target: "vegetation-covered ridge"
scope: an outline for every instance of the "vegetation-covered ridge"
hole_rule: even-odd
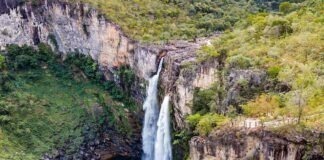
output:
[[[53,149],[65,148],[66,154],[74,153],[79,146],[84,142],[85,138],[96,138],[102,131],[105,125],[118,130],[121,134],[128,135],[132,133],[128,117],[125,112],[133,112],[136,107],[131,99],[110,82],[104,82],[102,74],[99,71],[96,63],[90,58],[80,54],[74,53],[69,54],[63,63],[60,57],[55,55],[47,45],[40,44],[37,50],[27,46],[19,47],[15,45],[8,46],[6,52],[0,54],[0,159],[39,159],[42,154],[46,153],[52,153]]]
[[[323,67],[324,61],[324,30],[323,26],[324,22],[323,3],[317,0],[313,0],[302,3],[297,9],[290,3],[283,3],[280,7],[280,13],[274,13],[270,14],[262,13],[252,15],[236,24],[235,29],[231,32],[226,32],[220,37],[215,39],[212,45],[202,47],[198,53],[199,61],[204,61],[212,59],[217,59],[221,56],[226,55],[225,65],[220,75],[226,76],[230,71],[235,70],[266,71],[267,77],[267,85],[278,84],[284,84],[287,88],[283,90],[272,89],[264,90],[256,90],[253,94],[247,93],[240,97],[241,103],[236,106],[228,106],[226,112],[219,112],[218,97],[223,94],[224,88],[223,89],[218,86],[205,90],[198,90],[194,99],[193,105],[193,109],[196,114],[190,115],[187,119],[196,134],[207,135],[216,127],[226,124],[232,124],[240,117],[249,118],[258,121],[269,129],[287,134],[297,132],[302,132],[308,130],[319,132],[324,132],[324,86]],[[239,85],[242,88],[250,87],[248,83],[243,78]],[[282,124],[291,126],[283,128]]]
[[[121,26],[126,35],[130,36],[131,38],[145,42],[165,42],[169,40],[180,39],[193,39],[197,37],[210,35],[217,31],[224,31],[232,28],[238,20],[245,18],[250,14],[260,12],[275,11],[279,9],[279,5],[283,0],[278,1],[272,0],[268,1],[250,0],[226,0],[222,1],[214,0],[199,0],[191,1],[169,0],[70,0],[71,2],[80,1],[88,3],[95,7],[101,12],[110,20]],[[294,2],[300,2],[303,0],[294,0]]]

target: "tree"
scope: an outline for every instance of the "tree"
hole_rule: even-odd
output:
[[[2,71],[5,67],[6,66],[5,63],[5,57],[4,56],[0,54],[0,71]]]
[[[273,116],[275,112],[276,109],[279,108],[280,103],[279,102],[279,97],[276,95],[262,94],[254,100],[247,103],[248,104],[242,105],[242,106],[244,114],[251,117],[266,117],[270,115]]]
[[[298,108],[297,116],[298,120],[297,118],[297,123],[300,124],[302,115],[303,115],[304,106],[306,106],[306,103],[305,98],[302,94],[302,92],[303,91],[299,90],[295,92],[295,104],[296,104]]]
[[[289,10],[290,12],[292,8],[292,4],[288,2],[285,2],[281,3],[279,7],[279,11],[285,13],[285,14],[289,12]]]
[[[293,104],[297,106],[298,109],[297,112],[298,124],[300,124],[302,116],[303,116],[305,107],[307,106],[307,102],[309,94],[309,90],[313,85],[315,82],[316,76],[312,73],[311,72],[306,70],[302,73],[298,74],[294,83],[293,82],[293,87],[295,90],[295,91],[292,98],[293,102]],[[307,69],[307,66],[303,66],[306,67]]]

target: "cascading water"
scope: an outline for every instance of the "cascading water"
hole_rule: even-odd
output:
[[[169,95],[166,95],[164,99],[161,108],[157,125],[158,129],[157,131],[157,135],[155,143],[155,159],[153,160],[171,160],[172,158],[171,144],[170,129],[170,122],[169,103]]]
[[[147,96],[144,103],[143,108],[145,112],[144,123],[144,125],[142,135],[143,153],[144,151],[142,158],[144,160],[153,160],[154,158],[154,147],[156,136],[157,126],[157,122],[159,113],[158,108],[157,90],[160,71],[161,71],[163,62],[163,58],[162,58],[159,64],[158,71],[156,75],[149,79],[149,85],[147,91]]]

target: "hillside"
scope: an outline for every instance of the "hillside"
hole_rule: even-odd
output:
[[[0,76],[1,83],[0,92],[0,122],[1,126],[0,131],[0,159],[38,159],[45,153],[57,155],[56,151],[61,153],[57,154],[74,155],[81,145],[85,147],[92,141],[101,141],[100,137],[111,132],[115,129],[127,139],[127,136],[131,136],[133,131],[129,126],[129,118],[125,115],[135,110],[135,105],[132,100],[124,97],[127,96],[109,82],[102,84],[102,75],[98,73],[95,63],[90,59],[76,53],[70,56],[63,62],[55,55],[47,45],[40,44],[38,50],[25,46],[19,47],[15,45],[8,46],[5,56],[0,56],[1,61]]]
[[[289,138],[300,137],[315,146],[321,144],[323,140],[322,135],[324,122],[323,117],[323,66],[323,3],[316,1],[309,1],[299,4],[284,3],[280,8],[280,12],[252,14],[236,23],[232,31],[227,31],[200,48],[193,56],[190,52],[183,56],[177,55],[171,51],[169,55],[171,60],[176,59],[174,63],[178,68],[168,68],[168,73],[163,74],[163,84],[164,88],[172,85],[174,98],[171,102],[174,106],[175,122],[183,128],[174,134],[176,147],[186,150],[185,142],[191,139],[190,146],[187,150],[194,159],[202,159],[198,157],[212,157],[216,159],[223,156],[238,156],[243,159],[249,151],[236,146],[236,143],[241,143],[244,139],[244,144],[251,145],[265,136],[284,137],[297,143]],[[236,141],[230,141],[233,137],[221,135],[243,127],[243,132],[236,132]],[[273,154],[286,154],[279,148],[274,148]],[[260,128],[271,132],[256,136]],[[312,151],[322,153],[323,149],[315,149],[306,151],[308,153]],[[189,124],[189,128],[183,129],[185,124]],[[242,138],[241,134],[252,139]],[[225,151],[229,148],[236,152]],[[266,144],[284,146],[283,144]],[[225,153],[218,156],[218,152]],[[310,133],[317,133],[317,136]],[[262,144],[266,143],[265,139]]]
[[[138,40],[145,42],[166,42],[170,40],[181,39],[193,39],[197,37],[207,36],[213,34],[214,32],[227,30],[232,28],[236,22],[241,19],[246,18],[249,14],[261,11],[275,11],[279,9],[280,1],[261,1],[253,0],[249,1],[243,0],[229,0],[223,1],[207,0],[186,1],[168,0],[142,0],[126,1],[112,0],[108,1],[102,0],[81,0],[90,4],[98,9],[110,20],[120,25],[124,32],[132,38]]]
[[[273,14],[266,14],[262,13],[250,16],[236,25],[236,29],[231,32],[227,32],[215,39],[211,46],[204,46],[198,54],[199,63],[221,56],[226,56],[225,65],[222,74],[226,75],[231,70],[265,70],[269,79],[267,83],[268,86],[279,84],[283,84],[288,88],[284,89],[277,88],[269,89],[264,91],[258,90],[249,96],[242,97],[241,101],[239,105],[234,106],[238,111],[243,109],[243,114],[247,116],[267,119],[282,117],[296,117],[309,120],[304,120],[305,125],[311,129],[323,131],[323,122],[324,103],[323,94],[324,89],[323,83],[323,34],[323,4],[316,1],[309,1],[294,9],[289,10],[283,13]],[[246,88],[250,85],[242,79],[241,87]],[[216,106],[204,106],[209,110],[208,108],[219,111]],[[211,102],[205,102],[205,104],[214,104]]]

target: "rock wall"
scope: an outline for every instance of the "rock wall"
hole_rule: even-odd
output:
[[[190,160],[225,160],[223,159],[231,160],[253,159],[272,160],[295,160],[308,159],[319,160],[323,158],[321,154],[321,144],[317,143],[311,142],[313,140],[307,139],[290,139],[286,137],[282,137],[266,131],[258,130],[251,131],[231,129],[232,130],[220,131],[219,132],[204,138],[202,137],[193,137],[190,142]],[[314,134],[312,138],[319,142],[319,139],[324,138],[324,137],[319,134]],[[312,144],[307,147],[307,143]]]
[[[29,4],[21,5],[11,8],[13,5],[7,6],[8,8],[2,6],[0,18],[0,46],[3,47],[8,44],[16,44],[21,45],[25,44],[30,45],[36,45],[41,42],[48,43],[60,52],[66,54],[70,52],[78,52],[89,55],[99,62],[102,67],[112,70],[116,67],[123,65],[130,65],[135,68],[141,68],[141,71],[137,70],[139,76],[147,78],[150,72],[155,71],[154,63],[147,63],[144,72],[142,69],[143,62],[147,61],[151,62],[155,58],[154,54],[147,54],[147,52],[143,52],[141,47],[135,42],[126,37],[118,26],[113,23],[108,21],[94,9],[84,4],[70,4],[60,1],[56,1],[50,2],[44,1],[44,3],[36,7]],[[134,61],[134,57],[141,57],[141,62]],[[0,4],[7,4],[6,0],[1,0]]]
[[[51,0],[39,1],[39,5],[30,3],[21,4],[16,0],[0,0],[0,49],[5,49],[6,45],[12,44],[37,46],[40,42],[49,44],[58,52],[65,55],[71,52],[77,52],[88,55],[97,61],[107,80],[113,80],[118,81],[118,77],[116,77],[116,72],[120,66],[130,66],[138,77],[134,87],[134,97],[140,102],[144,101],[145,93],[145,81],[156,71],[157,55],[158,53],[148,47],[141,45],[125,36],[119,27],[115,24],[106,20],[102,15],[88,5],[76,3],[71,4],[63,0]]]
[[[201,45],[207,44],[207,39],[195,42],[177,42],[169,44],[167,54],[165,61],[164,71],[162,73],[161,85],[165,92],[171,92],[171,99],[173,108],[175,128],[186,128],[185,119],[185,115],[191,114],[192,110],[191,109],[194,90],[196,87],[201,88],[208,88],[213,83],[217,80],[217,69],[218,63],[216,62],[205,63],[198,65],[190,65],[196,62],[197,59],[196,54],[197,51]]]
[[[201,62],[197,56],[198,49],[203,45],[208,45],[210,37],[203,39],[199,39],[194,42],[178,42],[171,43],[164,47],[166,51],[166,55],[164,69],[161,76],[161,89],[163,94],[171,93],[171,99],[173,108],[175,128],[182,129],[187,127],[185,120],[186,116],[192,113],[193,100],[195,89],[209,89],[212,85],[216,85],[224,90],[219,98],[217,105],[219,109],[217,111],[222,113],[226,112],[230,105],[237,107],[241,104],[243,100],[251,98],[255,93],[266,90],[266,85],[269,89],[273,86],[267,86],[267,76],[265,71],[253,69],[240,69],[228,68],[225,72],[224,65],[225,57],[221,56],[217,58],[212,58]]]

